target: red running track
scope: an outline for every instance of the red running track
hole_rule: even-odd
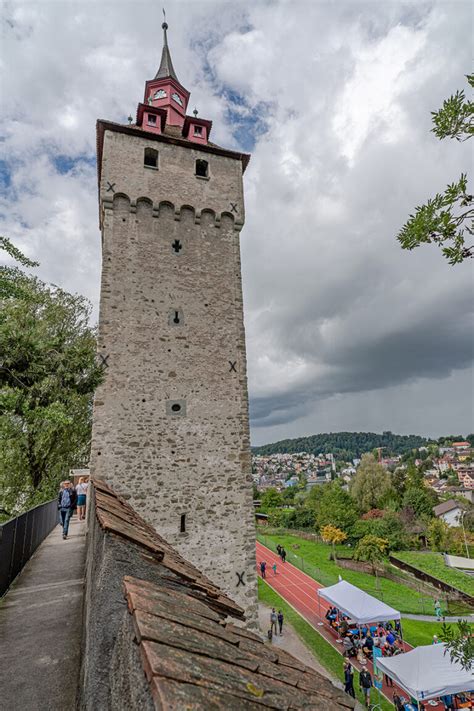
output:
[[[267,564],[265,581],[308,622],[314,627],[317,632],[341,654],[341,679],[343,675],[342,644],[337,643],[338,636],[329,626],[324,616],[329,606],[322,598],[319,603],[317,590],[323,586],[306,574],[288,562],[283,563],[278,555],[257,541],[256,548],[257,569],[260,575],[260,562],[264,560]],[[394,691],[406,697],[407,693],[395,685],[391,687],[387,685],[384,678],[382,692],[392,704]],[[363,667],[355,659],[351,659],[351,664],[360,671]],[[368,661],[367,667],[373,678],[373,667],[372,662]],[[371,703],[376,703],[376,690],[372,690]],[[277,566],[277,572],[275,576],[271,567],[275,562]],[[409,651],[412,647],[404,642],[405,651]]]

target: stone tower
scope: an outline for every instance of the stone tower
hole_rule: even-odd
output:
[[[239,238],[244,222],[243,175],[250,156],[221,148],[209,141],[213,122],[186,113],[190,93],[181,85],[172,64],[164,22],[164,43],[160,67],[154,79],[146,82],[144,101],[138,105],[136,124],[120,124],[99,120],[97,130],[100,225],[102,236],[102,273],[99,328],[99,354],[106,378],[95,396],[91,464],[92,474],[108,482],[142,514],[164,538],[231,595],[246,610],[249,621],[256,620],[255,536],[249,441],[248,407]]]

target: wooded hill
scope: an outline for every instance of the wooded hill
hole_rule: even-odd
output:
[[[287,453],[308,452],[316,455],[320,453],[326,454],[332,452],[336,458],[348,461],[378,447],[384,447],[383,456],[402,454],[414,449],[436,442],[417,435],[397,435],[388,431],[381,434],[366,432],[345,432],[318,434],[310,436],[282,440],[277,442],[256,447],[252,447],[252,454],[265,455],[280,453]]]

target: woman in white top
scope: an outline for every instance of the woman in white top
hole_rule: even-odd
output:
[[[77,499],[77,504],[79,520],[84,520],[86,513],[86,503],[88,484],[85,477],[81,477],[76,487]]]

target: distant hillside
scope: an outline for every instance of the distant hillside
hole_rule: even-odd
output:
[[[346,432],[319,434],[310,436],[284,440],[274,443],[251,448],[253,453],[263,455],[278,453],[293,453],[305,451],[316,455],[320,453],[326,454],[331,452],[339,459],[348,461],[378,447],[384,447],[383,455],[394,454],[402,454],[412,449],[427,445],[432,440],[416,435],[397,435],[388,431],[381,434],[366,432]]]

